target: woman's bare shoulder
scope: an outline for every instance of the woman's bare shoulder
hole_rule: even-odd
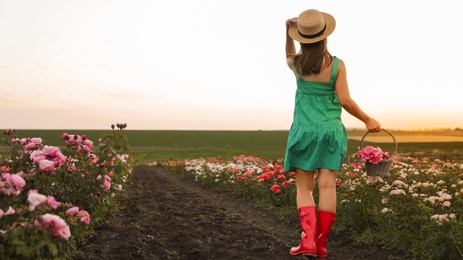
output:
[[[344,64],[344,61],[342,59],[337,56],[335,56],[338,61],[338,64],[342,64],[340,63]]]
[[[338,70],[345,70],[346,68],[345,64],[343,60],[337,57],[338,61]]]

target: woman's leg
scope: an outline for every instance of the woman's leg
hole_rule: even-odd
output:
[[[326,169],[319,169],[318,174],[319,200],[318,206],[317,227],[316,243],[317,251],[317,257],[322,260],[326,259],[328,253],[326,247],[331,228],[336,218],[336,206],[337,202],[336,193],[336,180],[338,172]]]
[[[291,248],[290,253],[292,255],[297,255],[302,254],[308,256],[315,256],[316,252],[315,235],[316,237],[316,210],[313,197],[314,181],[314,172],[305,171],[300,169],[295,169],[297,190],[296,199],[298,210],[299,221],[303,231],[301,235],[301,242],[299,246]]]
[[[329,212],[336,213],[337,198],[336,193],[336,183],[338,171],[336,171],[325,169],[318,169],[318,182],[319,196],[318,209]]]
[[[295,175],[297,188],[296,199],[297,207],[299,208],[307,206],[314,206],[315,204],[313,196],[314,184],[314,172],[312,171],[307,171],[300,169],[296,168],[295,171]]]

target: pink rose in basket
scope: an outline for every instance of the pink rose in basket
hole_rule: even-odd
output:
[[[357,152],[357,154],[360,158],[362,162],[367,163],[377,164],[382,161],[390,158],[390,154],[388,152],[384,152],[378,147],[367,146]]]

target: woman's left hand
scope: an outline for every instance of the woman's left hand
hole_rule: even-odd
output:
[[[297,18],[295,17],[293,18],[291,18],[286,21],[286,28],[288,29],[297,23]]]

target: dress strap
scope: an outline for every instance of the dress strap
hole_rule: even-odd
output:
[[[298,76],[299,81],[300,80],[303,80],[302,74],[301,74],[295,65],[294,64],[294,69],[296,72]]]
[[[335,55],[334,58],[332,69],[330,81],[330,83],[334,83],[336,79],[337,75],[338,63],[338,59]]]

